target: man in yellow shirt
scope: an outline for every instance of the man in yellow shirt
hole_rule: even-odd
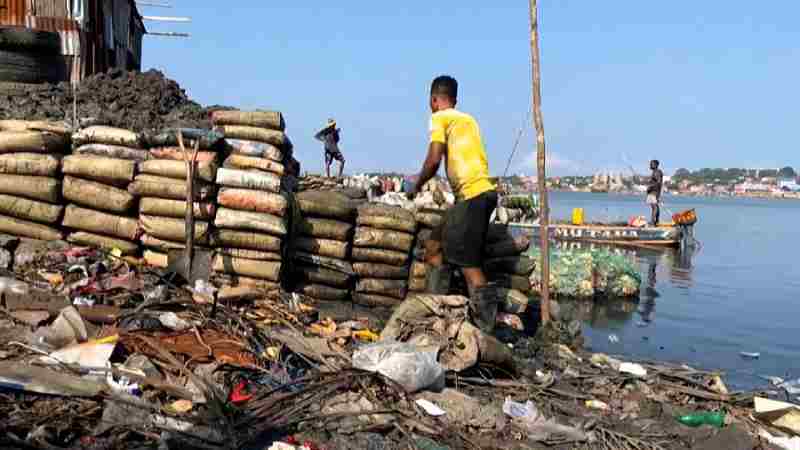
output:
[[[497,301],[495,289],[489,287],[483,270],[484,250],[490,217],[497,205],[496,186],[490,181],[487,158],[482,142],[478,125],[473,117],[456,109],[458,84],[451,76],[440,76],[433,80],[430,93],[430,105],[432,112],[430,123],[430,141],[427,155],[417,182],[407,195],[412,199],[419,191],[438,171],[441,161],[445,159],[447,176],[456,199],[456,204],[448,211],[441,227],[433,232],[431,241],[440,242],[444,257],[426,254],[426,259],[432,266],[428,274],[427,289],[431,293],[448,294],[450,275],[450,265],[460,268],[466,281],[470,295],[470,311],[473,322],[484,331],[493,332],[497,311]]]

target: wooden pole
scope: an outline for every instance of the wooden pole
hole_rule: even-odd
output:
[[[541,290],[541,324],[547,324],[550,320],[549,287],[549,211],[546,180],[546,153],[544,127],[541,106],[541,90],[540,57],[538,38],[537,0],[529,0],[530,8],[531,53],[532,57],[532,80],[534,123],[537,136],[537,169],[538,187],[540,199],[540,240],[541,256],[540,265],[542,285]]]

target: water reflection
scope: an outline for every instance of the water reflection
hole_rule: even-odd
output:
[[[567,320],[577,320],[594,329],[602,330],[621,329],[626,323],[634,321],[637,327],[647,327],[655,320],[658,300],[661,296],[658,289],[659,276],[668,276],[672,284],[687,290],[692,285],[692,251],[683,252],[671,249],[632,249],[608,247],[596,244],[557,242],[553,244],[558,248],[575,250],[605,248],[610,251],[632,258],[638,263],[642,277],[640,297],[638,302],[624,299],[608,299],[591,301],[559,300],[560,316]]]

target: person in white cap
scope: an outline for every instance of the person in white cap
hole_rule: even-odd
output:
[[[328,119],[328,124],[315,134],[315,138],[324,143],[325,161],[326,176],[330,178],[330,167],[333,161],[335,160],[339,162],[339,168],[338,177],[342,177],[345,160],[341,151],[338,146],[340,139],[340,129],[336,127],[336,121],[333,119]]]

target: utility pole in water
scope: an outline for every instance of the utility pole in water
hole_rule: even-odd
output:
[[[537,173],[540,202],[540,244],[541,254],[540,265],[542,283],[541,290],[541,324],[547,324],[550,320],[549,284],[549,210],[547,193],[545,164],[546,164],[544,128],[541,107],[541,90],[540,57],[538,38],[537,0],[530,0],[530,25],[531,39],[533,109],[534,125],[537,137]]]

